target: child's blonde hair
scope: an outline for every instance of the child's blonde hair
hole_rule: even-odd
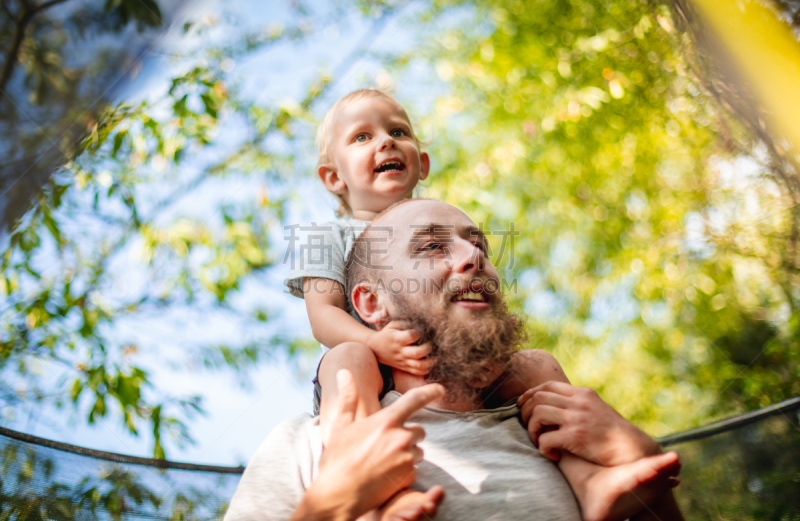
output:
[[[317,130],[316,143],[319,153],[318,162],[317,166],[327,163],[331,161],[331,128],[333,121],[340,110],[351,103],[361,99],[369,97],[382,96],[396,103],[402,108],[402,105],[388,92],[384,90],[371,88],[366,88],[353,91],[347,94],[335,102],[325,115]],[[344,196],[342,194],[333,192],[339,201],[340,205],[336,212],[337,217],[342,217],[352,215],[352,210]],[[415,133],[411,124],[410,118],[408,118],[411,131],[418,148],[422,147]]]

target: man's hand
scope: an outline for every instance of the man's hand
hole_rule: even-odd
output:
[[[356,420],[358,396],[352,376],[347,370],[340,370],[337,376],[339,396],[336,412],[331,419],[332,427],[329,441],[322,455],[319,475],[307,491],[293,518],[297,520],[320,519],[351,520],[380,506],[399,491],[411,485],[416,477],[415,464],[423,460],[423,452],[417,445],[425,436],[421,426],[415,424],[403,425],[413,414],[429,403],[442,397],[445,391],[441,385],[431,384],[410,390],[390,406],[366,418]]]
[[[420,338],[420,333],[416,330],[403,327],[403,322],[397,321],[391,321],[382,330],[373,332],[366,344],[375,353],[379,363],[419,376],[423,376],[429,373],[433,361],[424,359],[432,350],[431,344],[414,345]]]
[[[528,390],[519,399],[517,404],[521,409],[523,423],[527,425],[531,439],[545,457],[554,461],[560,459],[560,451],[564,450],[589,461],[605,466],[614,466],[632,462],[646,456],[660,453],[660,448],[654,440],[623,417],[601,399],[594,390],[577,387],[564,383],[551,381]]]

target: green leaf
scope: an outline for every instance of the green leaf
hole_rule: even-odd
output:
[[[73,402],[77,402],[79,397],[82,392],[84,388],[84,384],[81,380],[76,378],[74,381],[70,391],[70,396]]]
[[[207,93],[201,94],[201,99],[206,109],[206,113],[215,119],[217,118],[217,106],[216,101]]]
[[[113,147],[111,155],[113,158],[117,158],[117,154],[121,147],[128,133],[127,131],[121,131],[116,134],[114,138]]]
[[[60,245],[62,241],[61,233],[58,226],[56,222],[52,217],[49,211],[45,211],[43,215],[43,223],[47,228],[50,232],[53,237],[56,241],[56,243]]]

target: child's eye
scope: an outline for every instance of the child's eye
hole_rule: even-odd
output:
[[[396,129],[391,132],[391,136],[395,138],[397,138],[405,136],[405,132],[403,130],[399,129]]]
[[[367,136],[364,134],[360,134],[356,136],[354,140],[356,142],[363,142],[367,140]]]

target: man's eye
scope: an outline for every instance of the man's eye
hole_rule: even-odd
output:
[[[424,246],[422,250],[428,251],[432,251],[443,248],[443,243],[434,242],[433,243],[429,243]]]
[[[354,140],[356,142],[363,142],[367,140],[367,136],[363,134],[360,134],[356,136]]]
[[[405,136],[405,132],[403,130],[399,129],[396,129],[391,132],[391,136],[395,138],[401,137]]]

